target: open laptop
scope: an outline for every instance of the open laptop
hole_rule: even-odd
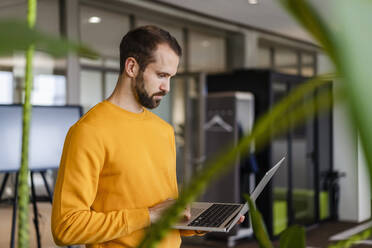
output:
[[[249,208],[247,203],[243,204],[229,203],[221,203],[199,202],[195,202],[191,204],[191,216],[190,220],[182,220],[172,227],[175,229],[194,230],[213,232],[229,232],[234,225],[237,223],[241,216],[247,213]],[[284,160],[285,158],[284,156],[278,163],[267,172],[259,183],[256,187],[251,195],[251,199],[255,201],[272,177],[276,172]]]

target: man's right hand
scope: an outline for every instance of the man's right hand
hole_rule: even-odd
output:
[[[167,200],[156,205],[150,208],[149,209],[150,220],[152,224],[153,223],[160,219],[164,211],[168,208],[173,204],[175,203],[175,200],[173,199],[167,199]],[[183,214],[184,218],[186,218],[188,221],[191,217],[190,209],[186,208]]]

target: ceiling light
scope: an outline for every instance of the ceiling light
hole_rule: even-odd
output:
[[[248,0],[248,3],[253,5],[254,4],[258,4],[258,0]]]
[[[101,18],[96,16],[91,16],[93,17],[90,17],[88,21],[90,22],[88,23],[100,23],[101,22]]]

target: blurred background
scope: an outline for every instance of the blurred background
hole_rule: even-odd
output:
[[[34,81],[31,104],[38,105],[35,109],[34,137],[31,144],[35,158],[32,165],[35,191],[32,198],[37,206],[39,232],[32,225],[31,247],[38,247],[36,240],[41,240],[39,247],[56,247],[50,234],[50,199],[64,138],[69,126],[92,107],[109,96],[116,84],[119,73],[119,43],[124,34],[136,27],[151,24],[166,29],[177,39],[183,50],[183,54],[177,75],[172,80],[170,92],[154,112],[174,127],[176,135],[178,181],[181,187],[202,167],[204,161],[223,149],[224,144],[237,143],[241,136],[250,132],[257,119],[294,88],[312,77],[333,70],[327,57],[319,46],[291,18],[274,0],[159,0],[155,1],[137,0],[38,0],[36,28],[52,35],[82,42],[101,54],[98,60],[83,59],[72,55],[62,59],[56,59],[42,52],[36,52],[34,60]],[[250,193],[262,176],[283,156],[287,157],[285,163],[256,203],[264,217],[269,233],[274,240],[288,225],[299,224],[306,226],[308,231],[308,246],[325,247],[333,236],[351,228],[360,228],[360,223],[368,226],[371,215],[370,183],[366,171],[366,167],[356,131],[352,129],[348,121],[348,113],[343,105],[337,104],[328,113],[319,113],[305,121],[303,125],[273,140],[261,151],[249,150],[250,158],[238,158],[232,171],[209,187],[201,199],[215,201],[242,202],[242,193]],[[1,183],[0,200],[0,247],[7,247],[11,241],[12,217],[17,167],[20,160],[20,116],[9,116],[9,110],[18,109],[23,97],[25,73],[25,57],[22,52],[8,57],[0,57],[0,142],[0,179]],[[185,238],[182,247],[258,247],[253,240],[251,224],[247,221],[228,235],[207,235],[207,237]],[[0,0],[0,18],[27,20],[27,0]],[[328,1],[311,0],[313,4],[325,17],[331,10]],[[333,83],[318,90],[332,93],[337,84]],[[5,136],[14,127],[18,128],[13,136]],[[49,133],[36,131],[49,125]],[[358,246],[372,245],[367,239]],[[310,94],[302,103],[314,97]]]

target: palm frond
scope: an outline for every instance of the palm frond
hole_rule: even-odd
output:
[[[311,116],[321,110],[328,109],[331,105],[329,98],[329,94],[323,94],[313,100],[317,103],[311,101],[305,104],[300,104],[298,108],[292,109],[296,102],[303,100],[304,96],[312,92],[322,85],[329,84],[335,75],[328,74],[311,80],[295,89],[288,97],[284,99],[278,104],[267,114],[257,121],[256,125],[252,132],[244,137],[236,147],[226,147],[227,152],[218,156],[206,164],[202,170],[198,172],[188,185],[181,190],[179,198],[164,214],[160,220],[151,227],[138,247],[143,248],[149,248],[156,247],[156,245],[166,234],[171,227],[180,217],[180,215],[188,204],[196,199],[203,191],[211,181],[226,171],[235,159],[237,155],[244,156],[255,141],[256,150],[261,148],[275,135],[281,134],[293,125],[297,125],[304,121],[305,117]]]

